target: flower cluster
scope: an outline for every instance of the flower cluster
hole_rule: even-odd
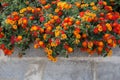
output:
[[[116,46],[120,45],[120,13],[115,11],[113,11],[112,7],[108,5],[107,4],[106,2],[101,0],[97,3],[92,2],[89,4],[87,4],[83,2],[77,2],[71,3],[66,1],[54,0],[50,1],[44,0],[38,0],[39,6],[40,7],[30,6],[29,6],[20,10],[19,12],[13,12],[7,16],[7,18],[2,22],[2,26],[0,28],[0,49],[4,49],[3,50],[6,55],[11,55],[13,52],[15,47],[19,47],[23,50],[24,50],[29,47],[29,43],[34,43],[34,47],[35,49],[39,48],[43,48],[49,60],[56,61],[58,56],[62,55],[63,56],[67,56],[71,53],[77,48],[81,48],[79,49],[84,52],[88,52],[92,56],[95,52],[99,55],[105,56],[109,56],[113,53],[111,49],[116,47]]]

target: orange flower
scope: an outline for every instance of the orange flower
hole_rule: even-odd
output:
[[[59,19],[59,16],[53,16],[54,21],[55,20]]]
[[[4,50],[5,55],[9,55],[8,56],[12,55],[13,50],[5,49]]]
[[[82,38],[87,38],[87,34],[85,33],[83,33],[82,36]]]
[[[67,38],[67,35],[66,34],[62,34],[61,37],[62,41],[63,40]]]
[[[81,5],[80,2],[75,2],[75,4],[79,9]]]
[[[110,51],[107,53],[107,56],[112,56],[112,50],[108,50]]]
[[[73,48],[69,47],[67,48],[69,49],[67,49],[69,53],[72,53],[73,52]]]
[[[43,37],[44,40],[48,39],[47,38],[47,34],[44,34]]]
[[[74,23],[77,25],[80,25],[81,22],[78,20]]]
[[[47,26],[46,31],[49,32],[52,30],[52,26]]]
[[[104,47],[99,47],[97,48],[99,52],[102,52],[103,48]]]
[[[58,8],[56,8],[55,11],[57,13],[61,10]]]
[[[103,37],[104,40],[108,40],[109,39],[111,35],[106,33]]]
[[[112,39],[108,39],[107,42],[109,44],[110,44],[114,41]]]
[[[22,22],[25,26],[26,24],[27,26],[28,22],[27,18],[22,18]]]
[[[35,25],[31,27],[31,31],[35,31],[38,30],[38,27]]]
[[[44,30],[43,28],[39,28],[41,34],[42,32],[43,34]]]
[[[104,43],[101,41],[99,42],[98,43],[99,48],[100,47],[104,47]]]
[[[98,10],[97,6],[93,6],[92,9],[94,10]]]
[[[44,46],[44,42],[43,41],[39,41],[39,46],[42,47]]]
[[[82,38],[81,37],[81,35],[77,33],[76,35],[75,33],[75,37],[78,39]]]
[[[40,3],[44,5],[45,3],[46,5],[46,0],[38,0]]]
[[[52,5],[48,4],[44,6],[45,9],[49,9],[51,6]]]
[[[82,46],[86,48],[88,46],[88,42],[87,41],[83,41],[85,42],[82,42]]]
[[[22,36],[20,34],[17,38],[18,41],[22,40]]]
[[[94,42],[90,41],[88,43],[88,48],[92,48],[93,47],[93,43]]]
[[[38,44],[34,44],[34,48],[37,49],[39,45]]]

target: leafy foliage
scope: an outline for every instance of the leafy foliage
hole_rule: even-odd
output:
[[[106,56],[110,56],[112,53],[112,48],[115,47],[120,44],[120,16],[119,12],[116,12],[117,8],[112,8],[110,1],[106,2],[101,0],[100,1],[94,0],[64,0],[12,0],[14,1],[9,0],[5,0],[2,2],[3,10],[3,11],[0,16],[1,27],[0,28],[0,48],[3,49],[4,53],[7,55],[11,55],[13,52],[15,47],[18,47],[23,51],[27,49],[31,43],[34,43],[34,48],[43,48],[47,54],[47,56],[50,60],[55,61],[56,61],[58,56],[61,55],[67,57],[69,57],[67,56],[75,50],[73,49],[80,48],[82,52],[83,51],[87,52],[91,55],[95,53],[99,55]],[[120,5],[117,3],[115,3],[115,5]]]

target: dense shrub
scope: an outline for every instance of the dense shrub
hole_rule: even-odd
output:
[[[3,10],[3,11],[0,16],[1,20],[0,35],[0,48],[4,51],[5,55],[11,55],[13,52],[15,47],[18,47],[23,51],[28,48],[31,43],[34,43],[34,48],[43,48],[47,54],[46,54],[49,59],[53,61],[56,61],[59,55],[66,56],[71,53],[77,48],[81,48],[79,49],[84,52],[88,52],[91,56],[92,55],[96,53],[99,55],[105,56],[109,56],[112,54],[112,50],[110,49],[114,48],[120,44],[120,15],[117,9],[118,8],[112,8],[113,5],[120,5],[115,2],[113,4],[109,1],[107,2],[100,0],[98,1],[94,0],[95,2],[88,1],[72,0],[34,0],[30,1],[24,0],[17,0],[9,1],[11,0],[6,0],[6,2],[2,2]]]

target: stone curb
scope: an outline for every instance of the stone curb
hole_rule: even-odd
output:
[[[111,62],[120,63],[120,57],[118,56],[113,56],[111,57],[71,57],[67,58],[61,57],[58,58],[58,62],[60,60],[68,60],[66,61],[72,60],[77,61],[75,60],[88,61],[102,62]],[[20,58],[16,57],[0,57],[0,60],[41,60],[50,61],[46,58],[48,57],[24,57]]]

